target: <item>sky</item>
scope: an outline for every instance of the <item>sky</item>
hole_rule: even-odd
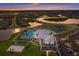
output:
[[[0,3],[0,10],[79,10],[79,3]]]

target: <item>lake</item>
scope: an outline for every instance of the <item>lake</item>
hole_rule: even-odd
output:
[[[15,33],[20,32],[21,29],[19,28],[13,28],[15,29],[10,29],[0,30],[0,40],[8,40],[11,36],[11,35]]]

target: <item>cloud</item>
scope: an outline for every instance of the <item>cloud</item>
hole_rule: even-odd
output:
[[[56,5],[42,5],[35,7],[36,6],[32,6],[24,9],[29,10],[52,10],[55,9],[53,10],[57,9],[61,9],[66,7],[68,6],[62,6],[58,5],[60,6]]]
[[[36,4],[32,3],[34,4],[29,4],[25,6],[30,6],[25,9],[34,10],[42,10],[40,9],[45,10],[45,9],[49,10],[50,8],[50,10],[55,9],[59,9],[57,8],[61,9],[69,6],[63,5],[58,5],[46,4],[42,4],[38,3]]]
[[[15,8],[7,7],[9,8],[5,7],[7,8],[0,8],[0,10],[20,10],[20,8]]]
[[[36,3],[30,3],[32,4],[27,4],[24,6],[35,7],[40,6],[42,4]]]
[[[58,10],[56,9],[62,9],[69,6],[64,5],[56,5],[48,4],[44,4],[36,3],[38,4],[34,3],[29,3],[31,4],[23,4],[17,5],[18,7],[15,6],[11,7],[4,7],[0,8],[0,10],[56,10],[54,9]]]
[[[54,9],[61,8],[65,8],[67,6],[58,6],[55,5],[51,6],[46,6],[49,8],[53,9],[56,8]]]

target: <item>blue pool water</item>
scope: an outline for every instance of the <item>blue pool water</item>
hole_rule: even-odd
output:
[[[28,30],[27,32],[26,30],[20,38],[23,39],[32,39],[34,35],[34,31],[32,30]]]

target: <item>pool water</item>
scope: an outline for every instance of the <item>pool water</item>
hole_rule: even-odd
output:
[[[20,38],[23,39],[32,39],[34,36],[34,31],[32,30],[27,30],[27,32],[26,30]]]

